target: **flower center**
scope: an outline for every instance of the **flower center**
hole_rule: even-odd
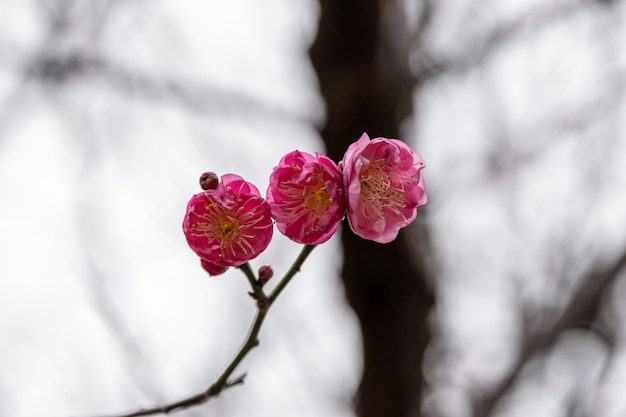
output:
[[[318,184],[315,186],[304,190],[305,198],[304,197],[305,204],[309,210],[313,210],[316,214],[320,214],[327,210],[330,205],[332,201],[329,194],[326,190],[326,187],[322,184]]]
[[[220,258],[226,251],[235,256],[238,252],[244,254],[255,253],[255,249],[251,242],[258,236],[254,229],[261,229],[267,226],[257,224],[263,220],[263,216],[257,216],[251,211],[244,211],[243,207],[239,207],[233,212],[226,211],[221,205],[213,202],[207,202],[204,208],[205,214],[196,213],[200,220],[192,227],[191,232],[194,236],[207,238],[209,242],[216,241],[220,248]]]
[[[390,211],[396,215],[405,217],[401,210],[406,207],[404,182],[409,181],[417,182],[414,178],[405,176],[402,172],[387,164],[383,158],[372,162],[371,164],[359,177],[361,188],[361,197],[365,204],[362,205],[362,214],[369,219],[376,217],[385,220],[386,212]]]
[[[214,226],[215,235],[219,237],[223,242],[229,242],[233,240],[236,236],[240,230],[240,226],[238,220],[227,216],[210,226]]]
[[[322,174],[309,176],[303,183],[285,182],[280,183],[279,191],[288,198],[280,202],[283,209],[283,214],[287,217],[292,217],[297,218],[305,214],[320,215],[327,211],[334,201],[326,188]]]

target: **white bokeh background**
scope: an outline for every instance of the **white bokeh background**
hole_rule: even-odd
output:
[[[200,4],[169,2],[2,2],[0,135],[0,416],[83,416],[118,412],[178,399],[206,389],[226,365],[245,336],[254,312],[245,277],[235,270],[209,280],[185,242],[180,227],[187,199],[198,190],[197,178],[204,170],[239,173],[264,191],[270,171],[283,154],[297,147],[310,152],[323,150],[312,123],[321,119],[322,107],[306,57],[306,45],[312,39],[317,11],[313,2],[206,2]],[[181,415],[350,415],[351,397],[358,375],[358,335],[338,280],[337,238],[316,250],[273,311],[261,334],[261,344],[236,373],[249,373],[244,390],[235,389],[201,408]],[[57,53],[65,57],[80,53],[90,57],[91,66],[64,80],[40,75],[40,61]],[[285,272],[300,249],[277,233],[272,245],[252,265],[271,264],[278,275]],[[68,20],[55,26],[54,16]]]
[[[236,172],[265,190],[270,171],[283,154],[296,148],[310,152],[324,150],[316,129],[323,121],[324,109],[306,52],[314,37],[320,9],[313,0],[234,0],[229,2],[0,0],[0,416],[82,417],[114,413],[175,400],[207,389],[241,343],[254,313],[245,278],[236,270],[208,279],[182,237],[181,222],[187,199],[198,190],[197,179],[202,171]],[[476,394],[496,383],[513,363],[528,320],[539,329],[565,304],[586,270],[603,262],[610,263],[626,249],[626,142],[624,138],[625,24],[626,8],[621,1],[472,1],[440,0],[420,46],[443,68],[415,93],[416,115],[407,125],[406,138],[427,161],[428,223],[436,255],[438,304],[433,316],[435,339],[427,357],[426,376],[430,385],[424,408],[428,416],[467,417]],[[261,342],[234,374],[248,373],[246,382],[201,407],[180,412],[180,416],[349,416],[360,373],[360,344],[356,320],[346,305],[338,273],[341,263],[338,236],[315,250],[270,314],[261,334]],[[512,395],[498,411],[502,416],[623,416],[626,412],[624,350],[623,276],[606,302],[607,326],[617,341],[610,352],[591,332],[575,331],[564,334],[553,348],[528,364]],[[270,247],[252,265],[271,264],[278,275],[287,270],[300,248],[276,233]],[[580,414],[568,414],[574,397]]]

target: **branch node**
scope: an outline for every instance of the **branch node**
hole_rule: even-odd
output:
[[[223,384],[212,384],[205,392],[206,397],[211,397],[218,396],[221,392],[223,389]]]
[[[231,387],[236,385],[243,384],[247,375],[248,374],[243,374],[229,382],[227,382],[226,386]]]
[[[263,298],[265,299],[257,299],[257,307],[260,312],[267,312],[271,305],[271,301],[267,298]]]

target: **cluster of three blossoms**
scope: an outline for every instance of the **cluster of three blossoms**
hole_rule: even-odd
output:
[[[360,139],[349,146],[339,166],[325,155],[318,153],[314,156],[297,150],[286,154],[272,171],[265,200],[254,185],[235,174],[222,175],[221,182],[214,173],[205,173],[201,179],[202,192],[194,195],[188,203],[183,223],[183,231],[190,247],[200,257],[203,268],[211,275],[220,275],[229,267],[239,266],[254,258],[267,248],[272,237],[274,221],[279,231],[294,242],[307,245],[317,245],[329,240],[346,214],[352,231],[360,237],[381,243],[388,243],[395,239],[400,229],[411,223],[416,217],[417,208],[427,202],[421,170],[426,166],[423,159],[401,140],[382,138],[371,139],[364,133]]]

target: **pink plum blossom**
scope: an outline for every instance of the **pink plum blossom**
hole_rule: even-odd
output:
[[[351,228],[358,236],[381,243],[388,243],[395,239],[400,229],[411,223],[416,217],[416,207],[426,204],[427,200],[421,171],[425,166],[424,161],[402,141],[380,137],[371,140],[365,132],[358,141],[349,146],[342,161],[348,220]]]
[[[339,223],[344,216],[345,208],[343,192],[342,174],[338,166],[327,156],[317,153],[313,156],[307,153],[296,150],[285,155],[273,170],[270,176],[270,183],[267,190],[267,198],[274,219],[280,232],[297,243],[315,245],[327,241],[336,231]]]
[[[219,267],[239,266],[259,255],[269,244],[273,231],[273,224],[268,204],[261,196],[258,189],[252,184],[235,174],[225,174],[215,189],[208,189],[193,196],[189,201],[183,223],[183,232],[191,249],[202,259],[202,266],[212,275],[216,275],[220,271]]]

